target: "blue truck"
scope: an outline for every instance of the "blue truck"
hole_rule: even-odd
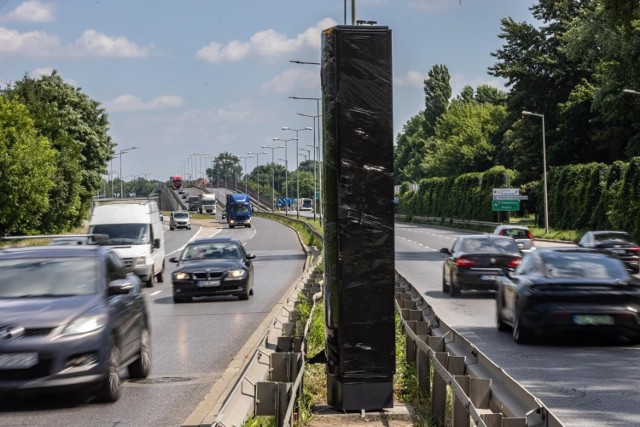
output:
[[[226,218],[229,228],[232,229],[237,226],[251,227],[252,206],[248,194],[226,194],[226,202],[225,211],[222,218]]]

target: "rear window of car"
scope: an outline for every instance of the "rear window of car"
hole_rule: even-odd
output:
[[[58,258],[29,258],[0,260],[0,298],[17,298],[58,297],[95,294],[98,287],[98,277],[97,259],[93,257],[60,257]]]
[[[498,239],[479,238],[475,239],[465,239],[460,249],[464,252],[484,252],[513,253],[519,251],[514,241],[510,239]]]
[[[527,230],[521,229],[505,229],[502,234],[515,239],[529,239],[529,234]]]
[[[596,234],[595,236],[595,240],[600,242],[609,241],[613,241],[630,242],[631,240],[630,236],[626,234],[620,233],[608,233],[604,234]]]
[[[602,254],[592,253],[559,253],[555,252],[544,256],[545,273],[547,277],[560,278],[608,279],[615,280],[628,280],[630,276],[624,264],[620,261]]]

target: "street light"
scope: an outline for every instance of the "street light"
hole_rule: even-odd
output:
[[[285,214],[288,215],[288,159],[288,154],[287,156],[288,148],[287,143],[290,141],[294,141],[294,139],[297,143],[298,138],[285,139],[277,138],[279,137],[275,137],[271,139],[274,141],[281,141],[285,143],[285,162],[287,166],[285,166],[285,198],[287,199],[287,203],[285,205]]]
[[[258,204],[259,206],[260,200],[260,183],[259,176],[260,178],[259,169],[259,156],[269,154],[266,152],[249,152],[246,154],[251,154],[255,156],[257,161],[256,169],[257,181],[257,188],[258,186],[257,194],[257,198]]]
[[[313,199],[315,204],[316,194],[318,192],[318,202],[320,209],[320,216],[322,219],[322,188],[321,184],[322,180],[322,168],[317,167],[319,161],[321,164],[320,148],[322,145],[320,135],[320,117],[323,117],[320,113],[320,100],[323,98],[317,97],[301,97],[291,96],[290,99],[299,100],[312,100],[316,101],[316,115],[307,115],[300,113],[296,114],[307,117],[312,117],[314,120],[314,125],[316,129],[316,133],[314,135],[314,195]],[[309,63],[298,61],[295,63],[314,64],[316,63]],[[315,221],[316,209],[313,210],[313,217]],[[317,119],[318,123],[316,126],[316,120]],[[317,133],[317,144],[316,141],[316,135]],[[317,158],[315,157],[317,152]]]
[[[123,196],[123,188],[122,169],[122,155],[132,150],[137,149],[140,147],[134,146],[119,151],[119,167],[120,187],[120,198],[124,197]]]
[[[313,131],[313,128],[309,127],[298,129],[292,129],[285,126],[280,129],[287,131],[292,131],[296,133],[296,191],[296,204],[300,203],[299,202],[299,170],[298,145],[299,138],[298,133],[301,131],[308,130]],[[299,220],[299,206],[296,206],[296,216]]]
[[[265,149],[270,149],[272,152],[272,212],[275,211],[275,165],[274,154],[275,150],[281,148],[285,148],[285,146],[269,146],[263,145],[262,148]]]
[[[239,159],[244,159],[245,163],[244,172],[245,170],[245,190],[246,194],[249,194],[248,187],[248,178],[247,159],[249,158],[253,158],[253,156],[238,156]],[[249,152],[249,153],[246,154],[254,154]]]
[[[543,154],[543,169],[544,191],[544,221],[545,233],[549,232],[548,205],[547,175],[546,158],[546,146],[545,125],[545,121],[544,114],[540,114],[527,111],[522,111],[522,116],[531,116],[540,117],[542,120],[542,132]]]

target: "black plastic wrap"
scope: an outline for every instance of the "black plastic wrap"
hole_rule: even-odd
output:
[[[392,65],[391,60],[391,31],[386,27],[339,26],[324,30],[322,42],[322,74],[324,141],[323,149],[325,261],[325,300],[326,346],[329,404],[346,409],[371,409],[363,406],[388,407],[389,402],[364,402],[345,395],[344,384],[392,383],[395,366],[393,167]],[[348,402],[360,407],[350,408]]]

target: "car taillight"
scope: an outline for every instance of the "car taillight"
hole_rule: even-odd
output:
[[[637,247],[630,248],[631,250],[635,252],[640,253],[640,246],[635,246]]]
[[[467,258],[462,257],[457,259],[455,263],[457,267],[471,267],[477,265],[476,261],[468,258]]]
[[[534,240],[534,237],[530,231],[527,231],[527,235],[530,240],[532,240],[532,244]]]
[[[507,264],[509,268],[516,268],[521,262],[521,258],[517,258],[512,260]]]

